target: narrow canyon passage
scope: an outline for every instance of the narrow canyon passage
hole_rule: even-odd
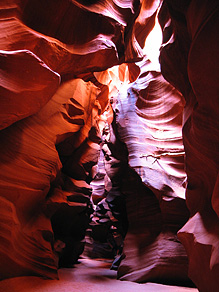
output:
[[[104,291],[186,291],[217,292],[219,285],[219,86],[218,78],[219,58],[219,0],[213,0],[87,0],[9,0],[0,2],[0,281],[0,290],[5,292]]]

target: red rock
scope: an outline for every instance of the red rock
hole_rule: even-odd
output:
[[[96,103],[99,91],[92,83],[86,83],[81,80],[74,80],[61,86],[53,97],[38,113],[14,124],[0,132],[1,145],[0,170],[1,214],[0,233],[1,237],[0,250],[2,260],[0,268],[2,278],[28,274],[36,274],[53,278],[57,276],[57,259],[52,249],[53,235],[50,218],[59,205],[76,206],[70,199],[71,191],[59,178],[62,165],[57,151],[54,144],[81,130],[80,135],[72,146],[76,148],[80,146],[88,136],[89,131],[94,124],[98,116],[98,110]],[[89,203],[89,194],[85,202],[79,201],[83,210]],[[91,158],[86,157],[87,162]],[[9,269],[4,269],[5,265]],[[79,153],[78,158],[82,157]]]
[[[216,290],[219,283],[218,274],[219,270],[218,265],[219,243],[218,245],[219,221],[217,216],[210,210],[206,210],[201,214],[197,212],[186,224],[178,233],[178,237],[185,247],[189,257],[189,276],[194,282],[198,288],[201,292],[207,291],[212,292]]]
[[[119,96],[114,99],[113,107],[116,114],[115,119],[109,129],[103,149],[105,156],[105,167],[107,175],[111,181],[111,187],[107,190],[103,188],[106,194],[106,199],[112,211],[120,220],[125,237],[124,242],[124,252],[126,257],[122,261],[118,270],[118,277],[123,280],[128,280],[140,282],[151,281],[172,281],[185,282],[189,281],[187,275],[188,263],[185,250],[182,245],[177,239],[176,233],[188,219],[189,213],[185,203],[185,190],[184,153],[181,130],[182,122],[182,114],[184,101],[182,95],[164,80],[159,72],[150,72],[151,62],[142,62],[140,69],[141,73],[135,84],[131,86],[127,93],[121,89]],[[96,75],[99,81],[108,83],[111,75],[118,87],[120,82],[116,78],[116,68],[112,74],[111,71]],[[119,79],[128,82],[125,66],[118,68]],[[122,210],[119,204],[126,204],[126,210]]]
[[[107,182],[103,182],[96,194],[104,196],[107,191],[107,201],[118,220],[122,221],[123,235],[127,233],[124,250],[127,256],[121,264],[118,275],[123,279],[141,282],[171,280],[173,276],[179,280],[187,280],[187,261],[183,247],[176,239],[176,233],[188,218],[188,211],[185,205],[184,192],[186,187],[186,200],[191,217],[178,234],[189,256],[189,275],[201,291],[216,291],[218,287],[218,218],[219,214],[218,151],[219,147],[218,100],[218,1],[212,0],[205,1],[190,0],[182,4],[180,1],[164,0],[159,11],[159,18],[163,32],[163,43],[160,55],[161,70],[166,82],[149,62],[133,63],[142,59],[145,40],[154,24],[160,1],[65,1],[60,2],[35,0],[16,1],[10,0],[0,4],[0,59],[1,63],[0,82],[0,140],[0,218],[0,251],[1,255],[0,268],[2,278],[30,274],[35,274],[53,278],[57,276],[57,255],[53,248],[55,235],[59,253],[68,242],[67,237],[77,233],[79,244],[87,225],[87,212],[89,208],[91,191],[89,184],[97,172],[96,167],[101,146],[104,152]],[[127,98],[126,91],[135,80]],[[63,85],[58,87],[60,74]],[[120,66],[105,71],[116,64]],[[72,219],[72,225],[64,225]],[[184,170],[184,148],[186,172]],[[74,78],[78,76],[87,82]],[[109,103],[110,98],[115,114]],[[119,99],[115,100],[119,90]],[[63,237],[61,230],[66,231]],[[185,180],[187,173],[188,185]]]
[[[161,52],[161,60],[162,70],[164,77],[177,87],[184,95],[186,102],[184,111],[183,128],[183,139],[186,155],[185,165],[188,178],[188,184],[186,192],[186,197],[187,205],[190,211],[191,218],[185,226],[179,232],[178,236],[186,248],[189,258],[189,275],[200,291],[216,291],[218,288],[217,265],[218,259],[218,253],[211,254],[213,250],[217,250],[215,243],[218,239],[218,193],[218,171],[219,167],[218,152],[219,147],[218,94],[217,69],[219,65],[218,60],[218,41],[216,29],[218,25],[218,1],[205,1],[199,2],[194,0],[189,2],[183,8],[178,2],[166,1],[163,7],[163,15],[161,10],[160,20],[165,31],[168,18],[164,21],[165,16],[164,12],[169,9],[169,15],[171,18],[171,25],[175,36],[169,44],[165,44]]]
[[[59,86],[59,75],[53,71],[35,55],[29,51],[24,50],[22,51],[14,51],[10,52],[4,51],[0,52],[1,74],[0,78],[1,82],[0,87],[0,93],[1,97],[0,106],[0,130],[19,120],[29,116],[39,111],[51,98]]]
[[[29,28],[13,15],[11,18],[1,19],[0,23],[0,27],[4,34],[0,36],[0,49],[8,51],[13,50],[29,50],[40,58],[49,67],[54,71],[59,73],[61,76],[66,75],[65,78],[75,77],[75,75],[90,71],[101,70],[105,69],[106,67],[114,65],[118,63],[118,58],[115,45],[111,39],[104,41],[103,42],[102,37],[96,37],[95,41],[91,41],[79,46],[66,44],[54,38],[43,35]]]

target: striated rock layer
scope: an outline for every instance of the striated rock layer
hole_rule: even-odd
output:
[[[101,134],[106,117],[101,117],[108,105],[108,87],[97,83],[99,87],[75,78],[79,75],[84,76],[90,72],[103,70],[125,60],[134,61],[142,58],[142,48],[134,36],[138,30],[134,29],[136,18],[147,8],[138,1],[104,1],[87,5],[78,1],[17,1],[11,0],[0,3],[0,53],[1,65],[0,92],[1,96],[0,107],[0,134],[1,142],[0,167],[1,221],[0,232],[1,278],[30,274],[36,274],[48,277],[56,277],[57,265],[57,253],[60,254],[65,265],[68,255],[64,252],[78,246],[81,251],[80,243],[89,220],[91,188],[89,184],[95,175],[95,167],[99,154]],[[157,7],[156,1],[151,5],[152,15]],[[77,257],[77,252],[68,257],[75,261]],[[78,227],[76,221],[81,222]]]
[[[182,122],[183,99],[180,93],[165,81],[159,72],[150,71],[150,62],[144,61],[141,65],[141,74],[134,84],[129,88],[127,96],[125,91],[121,91],[115,108],[117,129],[120,140],[126,145],[128,152],[128,170],[123,171],[122,181],[119,185],[122,193],[125,197],[129,227],[124,243],[125,258],[121,263],[118,272],[119,279],[141,282],[149,281],[172,282],[188,281],[187,274],[187,259],[184,248],[177,238],[176,233],[184,224],[187,220],[189,215],[185,202],[185,195],[186,175],[184,171],[184,150],[182,142],[181,126]]]
[[[218,244],[219,240],[218,201],[219,197],[218,180],[219,158],[218,152],[219,146],[219,122],[218,117],[219,111],[218,95],[219,91],[218,82],[218,69],[219,64],[218,51],[219,40],[217,31],[219,16],[219,10],[218,1],[187,1],[184,7],[178,2],[166,0],[160,12],[160,21],[165,37],[162,51],[160,56],[162,72],[165,78],[183,93],[186,101],[183,122],[183,139],[186,155],[185,159],[188,182],[186,193],[186,199],[191,215],[187,224],[179,231],[178,236],[186,248],[189,258],[189,275],[200,291],[214,291],[218,290],[219,255]]]
[[[5,128],[18,120],[22,119],[35,113],[43,107],[51,98],[59,86],[59,74],[54,72],[34,54],[27,50],[19,50],[15,51],[0,51],[1,75],[0,77],[1,81],[0,93],[1,97],[0,103],[0,129]]]
[[[113,215],[120,224],[126,258],[121,263],[117,274],[120,279],[140,282],[151,281],[187,281],[187,258],[179,237],[189,256],[189,276],[202,292],[216,291],[218,286],[219,183],[218,174],[219,165],[218,80],[218,0],[189,0],[184,3],[180,1],[164,0],[159,11],[159,19],[163,32],[163,42],[160,55],[161,75],[146,58],[140,63],[143,57],[145,40],[156,22],[157,11],[161,1],[153,0],[131,1],[119,0],[94,1],[66,0],[62,1],[26,0],[20,1],[10,0],[0,2],[0,231],[0,270],[1,278],[33,274],[56,278],[58,265],[71,266],[83,249],[83,240],[92,210],[92,179],[96,203],[104,197]],[[104,154],[104,174],[98,182],[97,165],[101,150]],[[183,168],[185,155],[186,174]],[[115,65],[120,65],[109,70],[103,71]],[[185,204],[185,190],[188,209]]]
[[[62,164],[55,146],[70,134],[80,131],[81,136],[71,144],[71,148],[81,149],[88,148],[91,153],[84,162],[95,163],[96,152],[98,152],[98,144],[89,139],[93,137],[89,132],[95,124],[98,114],[97,98],[99,91],[93,84],[83,82],[80,78],[63,84],[50,101],[36,114],[20,121],[1,131],[0,187],[1,191],[1,226],[0,230],[1,240],[1,277],[17,276],[27,274],[38,274],[48,277],[56,277],[57,261],[53,249],[54,242],[50,219],[52,215],[58,217],[57,211],[59,204],[64,208],[68,221],[67,210],[71,209],[71,217],[80,216],[88,207],[90,200],[90,188],[81,177],[75,177],[71,170],[67,171],[65,175],[61,173]],[[54,230],[55,236],[67,245],[65,236],[70,236],[72,230],[64,234],[64,238],[60,235],[61,221]],[[78,161],[74,162],[77,168],[82,168],[81,162],[83,155],[83,151],[78,150]],[[88,175],[83,167],[84,176]],[[65,226],[71,230],[72,226]],[[79,231],[79,236],[83,237]]]
[[[123,253],[125,257],[120,264],[118,271],[118,279],[140,282],[153,281],[167,282],[188,282],[187,272],[188,266],[186,253],[184,248],[177,238],[176,233],[188,221],[189,215],[185,200],[186,175],[184,169],[184,149],[182,139],[182,114],[184,102],[182,95],[163,78],[160,72],[152,71],[154,65],[147,59],[137,64],[139,69],[133,68],[136,72],[140,72],[140,75],[133,84],[129,84],[132,68],[129,68],[129,75],[125,65],[114,68],[100,74],[95,74],[99,82],[107,84],[111,77],[110,92],[112,106],[115,112],[113,122],[105,130],[106,136],[102,148],[106,173],[105,186],[102,181],[102,188],[111,211],[121,224],[121,235],[125,236]],[[119,88],[119,95],[113,91],[112,82]],[[116,79],[116,70],[119,71]]]

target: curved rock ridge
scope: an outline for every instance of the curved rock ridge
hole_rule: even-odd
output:
[[[156,193],[156,190],[160,191],[165,190],[166,195],[177,196],[185,199],[185,187],[186,175],[184,169],[184,149],[182,139],[182,115],[184,100],[181,94],[174,88],[170,84],[166,82],[160,73],[153,71],[146,71],[147,65],[150,70],[150,62],[147,61],[141,64],[141,74],[137,80],[128,91],[127,97],[125,90],[120,92],[117,104],[115,108],[120,138],[127,146],[129,154],[129,165],[135,169],[141,177],[143,182]],[[152,175],[155,169],[156,175]],[[159,176],[166,178],[159,179]]]
[[[101,91],[90,83],[86,85],[81,81],[72,81],[59,88],[56,95],[50,99],[57,89],[59,80],[57,72],[61,75],[63,81],[76,75],[96,70],[101,70],[119,63],[124,57],[124,42],[123,37],[124,27],[114,19],[81,9],[68,1],[62,3],[61,9],[57,9],[54,2],[24,1],[20,2],[8,1],[1,5],[0,24],[2,33],[0,39],[0,49],[5,51],[4,56],[8,57],[3,74],[4,80],[2,86],[7,87],[8,91],[4,106],[11,110],[11,116],[7,116],[8,121],[4,120],[3,127],[8,127],[1,132],[1,180],[2,208],[9,212],[2,212],[2,222],[9,222],[14,226],[9,233],[3,223],[1,231],[2,244],[1,255],[2,253],[1,271],[7,263],[8,268],[1,275],[5,277],[35,273],[48,277],[56,277],[57,261],[53,249],[60,253],[59,244],[67,250],[71,244],[68,239],[74,232],[75,228],[74,224],[67,230],[60,232],[63,227],[63,223],[60,219],[64,213],[68,214],[71,206],[70,216],[66,221],[72,218],[75,222],[81,217],[84,221],[84,226],[78,232],[77,242],[81,240],[87,223],[85,216],[80,216],[86,209],[90,203],[90,189],[87,183],[95,176],[94,166],[98,158],[101,127],[101,123],[105,124],[104,119],[99,118],[108,104],[108,87],[103,85]],[[138,12],[137,4],[136,9],[124,8],[127,13],[127,21],[135,18]],[[90,20],[90,25],[83,26],[77,21],[78,17],[85,21]],[[54,243],[50,221],[51,215],[55,239]],[[69,184],[66,177],[74,178],[74,183]],[[15,91],[19,92],[19,100],[15,98]],[[11,65],[12,61],[16,67],[16,72]],[[20,66],[20,61],[25,62],[25,66]],[[13,113],[13,106],[17,108],[17,112]],[[73,91],[77,96],[71,97]],[[66,265],[64,252],[63,261]],[[28,101],[28,94],[32,97]],[[46,25],[46,20],[51,22]],[[26,81],[25,87],[22,80]],[[75,184],[80,186],[75,189]]]
[[[103,41],[103,36],[99,35],[93,40],[88,41],[81,46],[73,45],[67,45],[56,39],[42,34],[31,29],[25,25],[17,18],[14,15],[9,18],[4,19],[0,19],[0,24],[1,30],[5,32],[0,38],[0,49],[8,51],[21,50],[25,49],[30,51],[39,57],[49,68],[63,76],[69,74],[73,77],[77,74],[92,71],[102,70],[118,63],[118,58],[116,48],[110,36]]]
[[[93,206],[91,200],[93,179],[93,193],[97,202],[104,197],[113,215],[121,224],[125,258],[119,267],[118,274],[119,279],[141,282],[150,281],[187,281],[187,258],[180,240],[183,244],[189,257],[189,276],[201,292],[218,290],[218,264],[219,170],[218,69],[218,37],[219,3],[215,0],[160,1],[156,0],[107,0],[103,1],[69,0],[60,1],[26,0],[22,1],[8,0],[0,3],[0,178],[0,270],[2,278],[33,274],[53,278],[57,277],[57,266],[71,266],[83,251],[83,240]],[[157,12],[163,33],[163,42],[160,53],[161,75],[144,55],[145,40],[156,22]],[[99,174],[97,165],[101,150],[104,155]],[[105,171],[97,181],[104,163]],[[185,189],[188,210],[184,201]]]
[[[126,62],[136,60],[143,57],[142,49],[145,38],[153,26],[153,22],[151,16],[154,18],[160,2],[156,0],[149,1],[117,1],[109,0],[92,2],[90,3],[82,1],[62,1],[62,4],[49,1],[46,4],[42,1],[28,0],[22,6],[22,20],[30,27],[42,33],[56,38],[67,44],[81,45],[86,43],[90,40],[97,40],[101,35],[103,44],[111,35],[117,49],[119,59]],[[55,22],[52,15],[48,15],[44,12],[48,9],[55,12],[56,16]],[[86,21],[87,26],[80,25]],[[74,30],[70,29],[74,26]],[[149,26],[148,22],[152,23]]]
[[[59,87],[60,75],[54,72],[34,54],[27,50],[19,50],[17,51],[0,51],[0,61],[1,65],[0,80],[0,93],[1,97],[0,104],[0,129],[6,128],[13,123],[19,120],[29,116],[35,113],[43,107],[50,99]]]
[[[218,284],[218,247],[219,221],[217,216],[210,210],[206,210],[200,213],[198,212],[191,218],[189,220],[178,233],[178,237],[185,247],[189,258],[189,275],[197,286],[200,291],[215,291]],[[199,264],[199,268],[197,267]]]
[[[60,212],[59,206],[64,206],[64,210],[69,210],[69,206],[73,207],[70,215],[76,218],[88,208],[90,203],[90,188],[84,181],[84,177],[78,176],[74,184],[67,179],[66,175],[74,178],[72,171],[67,167],[65,163],[61,163],[55,144],[59,143],[75,133],[78,135],[78,139],[73,139],[69,150],[76,149],[78,159],[75,165],[79,170],[84,166],[80,163],[93,165],[99,149],[98,142],[91,139],[96,136],[91,134],[90,130],[94,127],[98,132],[97,122],[101,112],[100,103],[97,99],[100,93],[99,89],[91,83],[86,83],[80,79],[76,79],[62,85],[50,101],[36,114],[17,122],[0,132],[1,140],[0,176],[1,208],[1,226],[0,231],[1,241],[0,245],[1,261],[1,278],[29,274],[36,274],[53,278],[57,276],[57,258],[54,253],[53,247],[54,243],[53,234],[50,220],[52,215],[57,216],[56,212]],[[94,152],[84,158],[84,147]],[[55,230],[55,236],[61,240],[58,228],[58,223]],[[89,166],[83,171],[88,177]],[[64,165],[66,176],[60,173]]]
[[[132,60],[136,53],[137,51],[139,56],[143,58],[144,54],[143,50],[145,43],[145,41],[150,32],[153,28],[155,23],[156,16],[159,9],[159,7],[162,2],[163,1],[155,0],[143,0],[142,3],[139,13],[132,28],[128,33],[127,39],[129,39],[127,43],[127,47],[126,52],[127,50],[125,61],[127,62]],[[139,58],[138,62],[141,59]]]
[[[188,178],[188,183],[186,194],[187,205],[190,211],[191,217],[187,224],[180,230],[178,236],[186,248],[189,258],[189,275],[200,291],[216,291],[218,287],[218,247],[216,243],[218,239],[218,207],[219,193],[218,188],[219,150],[218,95],[219,90],[218,83],[218,34],[215,29],[218,27],[219,11],[218,1],[213,0],[200,2],[193,0],[187,2],[183,7],[179,2],[165,1],[160,11],[160,19],[166,39],[160,56],[162,72],[165,78],[180,90],[184,96],[186,102],[183,115],[183,140],[186,154],[185,159],[186,171]]]
[[[101,180],[102,184],[99,190],[99,194],[106,196],[106,200],[113,214],[120,221],[124,242],[124,251],[125,257],[118,268],[118,277],[122,280],[129,280],[139,282],[154,281],[167,282],[190,282],[187,276],[188,266],[187,258],[184,248],[177,238],[176,232],[188,221],[189,213],[185,203],[186,174],[184,170],[184,150],[182,138],[182,116],[184,100],[181,94],[163,78],[160,72],[152,71],[154,66],[146,59],[132,68],[139,75],[135,82],[131,84],[132,69],[124,64],[106,71],[94,74],[98,81],[109,85],[109,94],[114,111],[114,121],[106,130],[105,142],[102,147],[106,174],[103,172],[106,181]],[[127,208],[121,208],[122,204]]]
[[[182,139],[182,115],[184,100],[182,96],[177,90],[164,80],[160,72],[150,71],[151,65],[149,61],[140,63],[141,74],[134,84],[126,91],[120,91],[115,107],[117,128],[119,137],[126,146],[128,151],[128,164],[133,173],[126,174],[125,183],[121,188],[121,192],[125,194],[129,227],[124,243],[125,259],[121,262],[118,272],[119,279],[141,282],[150,281],[172,282],[189,281],[187,277],[187,259],[184,248],[177,238],[176,233],[185,223],[188,219],[189,213],[186,207],[185,200],[186,174],[184,170],[184,149]]]
[[[131,62],[143,58],[143,51],[144,41],[153,26],[152,18],[154,19],[160,1],[150,1],[149,5],[146,0],[142,2],[136,1],[117,1],[109,0],[98,2],[86,3],[79,1],[62,1],[62,3],[54,3],[54,1],[41,1],[29,0],[20,2],[12,1],[1,5],[0,26],[3,33],[0,40],[0,49],[7,50],[17,50],[28,49],[40,58],[53,70],[62,75],[67,74],[66,79],[85,72],[100,71],[117,64],[124,62]]]

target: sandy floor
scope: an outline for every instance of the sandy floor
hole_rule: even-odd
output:
[[[151,283],[141,284],[116,280],[116,272],[109,270],[111,264],[106,262],[86,259],[82,259],[80,264],[76,265],[75,268],[67,269],[59,269],[59,276],[60,280],[44,280],[38,277],[22,277],[4,280],[0,282],[0,292],[72,292],[76,291],[85,292],[150,292],[198,292],[198,289],[163,285]]]

